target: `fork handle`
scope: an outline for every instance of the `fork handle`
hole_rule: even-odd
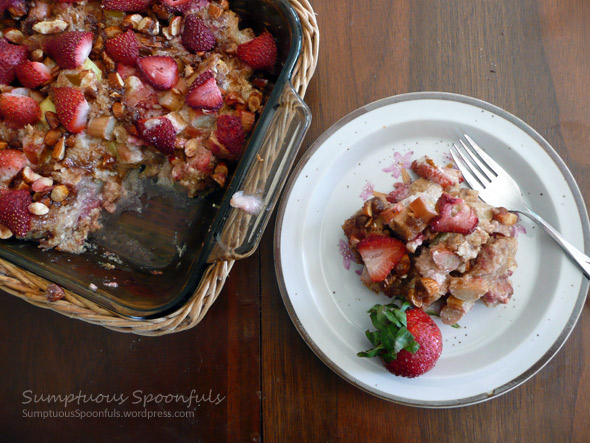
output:
[[[580,267],[583,271],[586,277],[590,279],[590,257],[566,240],[563,236],[541,217],[536,213],[527,207],[525,211],[517,211],[520,213],[528,217],[532,220],[541,225],[551,238],[557,242],[562,248]]]

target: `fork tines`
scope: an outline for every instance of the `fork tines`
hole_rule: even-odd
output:
[[[450,148],[451,155],[459,168],[468,184],[472,187],[479,185],[484,188],[495,178],[499,176],[503,171],[501,167],[481,148],[477,144],[473,139],[466,134],[463,134],[468,143],[466,143],[462,140],[459,141],[463,149],[455,144]]]

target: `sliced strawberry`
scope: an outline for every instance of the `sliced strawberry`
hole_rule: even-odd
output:
[[[221,108],[223,104],[223,98],[220,90],[216,82],[214,75],[211,71],[205,71],[197,77],[190,87],[186,99],[186,103],[193,108],[215,111]]]
[[[137,75],[137,71],[135,67],[127,65],[122,63],[118,63],[116,68],[117,72],[121,77],[124,81],[125,80],[130,76],[135,76]]]
[[[49,68],[42,63],[27,60],[16,67],[15,72],[18,79],[23,86],[32,89],[42,85],[51,79],[51,72]]]
[[[220,115],[217,120],[217,128],[215,132],[216,139],[228,150],[228,155],[222,157],[231,160],[238,160],[241,156],[246,135],[242,125],[240,117],[233,115]],[[215,151],[212,152],[219,156]]]
[[[139,57],[139,42],[133,31],[130,28],[127,32],[120,34],[113,38],[106,41],[105,48],[108,54],[114,61],[132,66],[136,64]]]
[[[14,149],[4,149],[0,151],[0,187],[8,187],[8,186],[12,180],[28,163],[26,155],[22,151]]]
[[[444,192],[436,203],[436,209],[439,214],[430,221],[430,227],[433,232],[445,232],[458,233],[467,235],[474,231],[478,223],[478,218],[473,209],[465,202],[459,198],[455,198]]]
[[[45,46],[46,51],[62,69],[75,69],[83,64],[92,50],[93,36],[93,32],[75,31],[70,31],[58,35],[46,41]]]
[[[145,80],[152,85],[155,89],[162,90],[166,90],[170,89],[177,84],[179,80],[178,67],[177,63],[172,57],[166,56],[149,56],[139,59],[137,63],[141,73]]]
[[[30,231],[31,216],[28,207],[32,201],[30,193],[24,190],[11,190],[0,193],[0,223],[10,229],[15,236],[24,237]]]
[[[412,163],[411,168],[414,172],[420,176],[444,187],[449,187],[461,183],[463,179],[460,171],[450,168],[443,168],[436,165],[432,159],[427,156],[423,156]]]
[[[141,11],[145,9],[151,4],[153,0],[102,0],[102,7],[107,10],[119,11],[128,12],[136,12]]]
[[[391,237],[380,235],[372,235],[358,242],[357,248],[372,280],[375,282],[383,281],[391,271],[399,262],[406,253],[405,245],[400,241]]]
[[[53,88],[53,102],[56,108],[56,113],[59,120],[69,132],[80,133],[85,129],[89,111],[89,106],[82,92],[78,89],[70,87],[62,87],[58,88]]]
[[[210,51],[215,45],[216,41],[214,36],[201,19],[201,18],[196,15],[188,15],[184,21],[184,26],[182,34],[182,44],[187,50],[194,53],[202,51]]]
[[[268,31],[264,31],[261,35],[250,41],[242,44],[238,46],[237,51],[238,58],[253,68],[261,70],[272,71],[276,63],[277,57],[277,47],[273,37]]]
[[[15,79],[15,68],[28,59],[28,49],[24,46],[12,45],[2,38],[0,41],[0,84],[9,84]]]
[[[172,8],[179,8],[187,4],[193,0],[162,0],[163,3]]]
[[[162,0],[162,4],[169,10],[175,12],[179,12],[185,15],[196,12],[208,6],[210,2],[209,0]]]
[[[165,117],[158,117],[139,121],[137,126],[141,136],[144,141],[155,146],[159,151],[168,156],[174,153],[176,134],[175,128],[169,119]]]
[[[8,94],[2,94],[0,97],[0,113],[8,124],[16,128],[21,128],[28,124],[35,124],[41,117],[41,111],[37,102],[33,99],[27,96]]]

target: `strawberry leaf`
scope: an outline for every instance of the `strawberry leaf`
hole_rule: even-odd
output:
[[[381,342],[381,332],[379,331],[374,331],[372,332],[368,330],[365,333],[367,337],[373,346],[378,346]]]
[[[382,346],[380,346],[364,351],[358,352],[357,355],[358,357],[373,358],[379,355],[382,351]]]
[[[360,357],[372,358],[378,356],[384,359],[385,362],[390,362],[396,359],[397,354],[403,350],[414,353],[421,347],[407,328],[407,318],[406,311],[412,307],[411,303],[397,298],[392,303],[385,305],[375,305],[368,310],[372,324],[378,330],[374,331],[367,330],[365,333],[373,348],[356,354]]]
[[[403,349],[405,349],[412,353],[416,352],[419,347],[418,343],[414,341],[414,336],[408,331],[406,327],[401,327],[397,332],[395,336],[394,344],[393,348],[393,352],[397,353]],[[414,348],[414,344],[418,346],[414,351],[409,350]]]

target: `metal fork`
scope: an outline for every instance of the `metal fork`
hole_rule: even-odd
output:
[[[467,144],[461,140],[462,150],[454,143],[450,150],[451,155],[469,186],[479,192],[479,197],[485,202],[493,206],[502,206],[512,211],[526,216],[542,226],[545,230],[569,255],[582,269],[586,277],[590,278],[590,257],[585,254],[562,237],[562,235],[525,204],[520,188],[513,178],[500,166],[468,135],[464,135],[468,142]]]

